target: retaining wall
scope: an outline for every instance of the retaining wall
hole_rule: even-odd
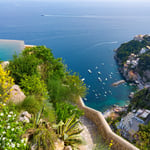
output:
[[[95,123],[98,128],[98,130],[100,134],[103,138],[103,139],[109,143],[110,143],[112,139],[113,140],[113,144],[111,148],[113,150],[140,150],[132,144],[130,143],[126,140],[114,133],[109,126],[106,121],[101,112],[95,110],[86,106],[85,106],[84,102],[83,102],[81,97],[79,97],[78,102],[77,101],[79,108],[83,110],[86,117],[90,119],[91,121]]]

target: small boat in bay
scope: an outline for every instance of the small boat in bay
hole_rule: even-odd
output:
[[[102,80],[99,76],[98,79],[101,83],[102,81]]]
[[[81,81],[84,81],[85,79],[86,78],[82,78]]]
[[[92,71],[89,69],[88,70],[88,71],[91,75]]]
[[[100,75],[101,73],[99,70],[98,74]]]

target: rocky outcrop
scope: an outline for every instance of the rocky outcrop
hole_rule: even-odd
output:
[[[144,82],[150,81],[150,70],[146,70],[144,71],[143,72],[143,77],[142,78]]]
[[[1,63],[2,68],[4,69],[9,65],[9,61],[5,61]]]
[[[54,144],[56,150],[64,150],[64,142],[63,141],[58,139]]]
[[[123,83],[125,83],[125,80],[120,80],[118,81],[113,83],[112,86],[117,86]]]
[[[19,86],[17,85],[13,85],[10,91],[11,91],[10,94],[10,100],[8,101],[11,101],[16,104],[22,102],[25,98],[26,97],[22,91],[21,90]]]
[[[67,146],[63,149],[66,150],[72,150],[72,147],[71,146]]]
[[[19,121],[27,123],[29,123],[31,118],[31,113],[30,115],[27,111],[23,111],[25,112],[22,112],[19,118]]]

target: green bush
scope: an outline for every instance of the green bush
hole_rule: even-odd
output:
[[[29,97],[28,95],[22,103],[18,104],[15,106],[17,111],[19,112],[23,111],[27,111],[32,114],[34,115],[38,113],[44,105],[44,110],[42,114],[42,118],[49,122],[54,123],[52,122],[56,122],[56,115],[55,111],[53,107],[53,104],[48,102],[47,100],[42,101],[39,99],[35,97],[37,96],[31,95]],[[10,103],[9,104],[10,109],[11,107],[14,104]]]
[[[47,86],[50,97],[54,104],[59,101],[59,102],[64,101],[66,101],[75,102],[78,97],[79,96],[84,97],[86,94],[86,87],[84,83],[80,80],[78,75],[75,74],[71,75],[66,75],[66,78],[63,80],[62,80],[58,78],[50,78],[49,76]]]
[[[21,80],[23,75],[30,76],[34,75],[38,75],[39,74],[38,71],[37,67],[40,63],[40,60],[34,56],[33,55],[23,56],[21,55],[17,56],[16,53],[13,57],[13,60],[11,60],[8,68],[10,71],[11,75],[15,80],[15,81],[18,85]]]
[[[68,95],[70,94],[70,90],[69,90],[68,86],[63,85],[62,81],[59,79],[48,78],[48,81],[47,85],[48,91],[50,98],[50,99],[54,104],[55,106],[56,102],[59,102],[64,101],[68,99]]]
[[[48,94],[47,93],[47,89],[46,85],[43,80],[42,81],[40,77],[36,75],[28,76],[24,75],[21,80],[20,82],[20,86],[23,90],[26,96],[27,95],[35,95],[39,97],[47,98]]]
[[[149,109],[150,107],[150,88],[146,88],[144,89],[143,89],[135,93],[134,97],[132,98],[130,102],[129,109],[132,109],[130,108],[135,109],[140,109],[138,108],[144,109],[142,108]]]
[[[65,81],[66,83],[65,84],[69,86],[69,88],[70,92],[69,90],[70,95],[69,96],[70,100],[75,101],[77,100],[78,96],[84,97],[86,94],[86,89],[87,91],[86,86],[84,82],[80,80],[79,75],[78,76],[75,72],[73,75],[69,75],[66,77],[66,81]]]
[[[56,113],[53,107],[53,104],[48,102],[46,99],[44,102],[43,100],[44,105],[44,109],[42,117],[46,120],[52,123],[56,122]]]
[[[43,102],[39,100],[33,95],[31,96],[27,96],[24,101],[20,104],[19,104],[18,108],[21,110],[25,110],[32,114],[34,114],[34,115],[39,112],[39,111],[42,107],[43,106]]]
[[[56,103],[56,108],[57,122],[63,121],[64,123],[68,117],[69,118],[73,115],[75,115],[75,118],[78,119],[80,119],[78,118],[84,114],[82,110],[81,110],[76,106],[72,106],[74,105],[63,102],[58,102],[60,103]]]
[[[134,135],[135,139],[135,143],[138,148],[140,148],[140,150],[149,150],[150,148],[150,122],[146,125],[140,125],[139,127],[139,131]]]
[[[34,56],[39,59],[43,61],[44,62],[48,61],[52,63],[54,59],[54,57],[51,51],[51,49],[47,48],[44,46],[35,46],[37,47],[26,48],[22,51],[22,55],[25,56],[31,55]]]

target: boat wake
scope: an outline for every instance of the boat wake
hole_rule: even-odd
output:
[[[103,45],[113,44],[117,44],[119,42],[117,41],[114,41],[110,42],[103,42],[97,43],[92,47],[97,47]]]
[[[74,15],[62,15],[48,14],[41,14],[41,16],[50,17],[60,17],[73,18],[104,18],[108,17],[106,18],[110,17],[112,16],[106,16],[92,15],[76,15],[78,16]]]

